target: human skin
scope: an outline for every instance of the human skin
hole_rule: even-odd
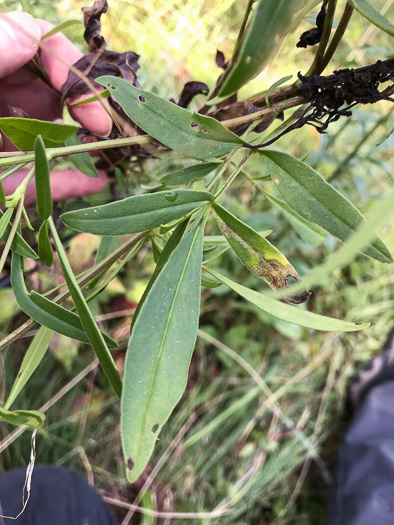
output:
[[[52,121],[60,121],[62,114],[59,92],[68,75],[69,67],[83,56],[76,46],[60,32],[40,43],[41,36],[48,32],[53,26],[50,22],[33,18],[30,14],[23,12],[0,13],[0,110],[0,117],[7,117],[12,115],[10,108],[19,108],[31,118]],[[107,185],[107,177],[104,171],[99,170],[99,178],[91,178],[79,171],[70,169],[51,172],[51,183],[52,199],[56,201],[79,197],[96,193]],[[85,105],[76,106],[70,110],[71,115],[80,125],[103,137],[111,132],[112,122],[100,102],[96,101]],[[28,169],[22,169],[3,180],[6,195],[12,194],[28,172]],[[48,76],[50,86],[40,78],[26,65],[37,52]],[[25,196],[25,205],[35,204],[36,198],[34,181],[27,188]],[[0,151],[16,151],[16,147],[1,131]],[[89,93],[82,98],[91,97]]]

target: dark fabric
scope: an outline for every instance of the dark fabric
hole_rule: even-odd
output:
[[[65,468],[50,466],[36,466],[33,472],[32,478],[31,495],[25,510],[17,520],[4,519],[4,525],[10,524],[25,525],[117,525],[107,505],[101,500],[99,495],[86,481],[82,476]],[[1,514],[15,517],[22,510],[22,496],[26,469],[18,469],[0,474],[0,492]],[[0,517],[0,524],[3,523]]]
[[[351,425],[340,448],[337,467],[333,481],[332,500],[330,506],[328,525],[394,525],[394,382],[390,381],[375,387],[368,392]]]

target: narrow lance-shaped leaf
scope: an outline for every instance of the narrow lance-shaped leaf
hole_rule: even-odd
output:
[[[24,151],[34,150],[36,136],[41,135],[46,147],[61,147],[66,138],[78,130],[78,126],[73,126],[33,119],[14,117],[4,117],[0,119],[0,128],[9,139],[20,149]]]
[[[21,259],[15,252],[12,257],[11,266],[11,285],[18,303],[22,310],[29,316],[37,322],[49,328],[62,334],[86,343],[90,342],[88,337],[84,330],[80,320],[76,314],[49,300],[40,294],[33,291],[28,295],[22,276]],[[105,335],[107,342],[113,347],[118,346],[112,339]]]
[[[201,163],[180,170],[169,174],[161,178],[160,182],[169,186],[174,186],[187,184],[193,181],[206,176],[214,170],[218,168],[222,164],[214,163]]]
[[[62,267],[65,279],[76,308],[79,314],[82,325],[97,356],[101,366],[109,382],[116,393],[120,397],[122,383],[114,361],[109,351],[104,338],[96,323],[74,275],[62,244],[59,237],[54,223],[51,217],[49,223],[56,248]]]
[[[361,330],[368,327],[369,323],[358,324],[333,318],[327,317],[304,310],[294,306],[283,303],[266,295],[250,289],[233,281],[211,269],[204,266],[205,270],[232,289],[247,300],[262,310],[282,320],[309,328],[325,331],[329,331],[348,332]]]
[[[155,228],[179,218],[213,199],[213,195],[208,192],[188,190],[176,190],[172,191],[141,195],[126,198],[120,201],[99,206],[65,213],[61,217],[64,224],[78,231],[101,235],[120,235],[141,232]]]
[[[95,178],[99,177],[99,175],[92,159],[88,152],[82,152],[69,155],[69,159],[71,160],[77,169],[86,175]],[[72,146],[82,144],[82,143],[75,132],[65,140],[66,146]]]
[[[129,117],[148,134],[168,147],[189,157],[196,158],[203,160],[215,158],[228,153],[246,144],[241,139],[213,118],[192,112],[149,92],[136,88],[123,79],[111,76],[102,76],[95,80],[107,88]]]
[[[375,25],[390,35],[394,37],[394,25],[385,17],[374,8],[370,3],[365,0],[349,0],[349,3],[362,15]]]
[[[5,194],[3,184],[1,180],[0,181],[0,203],[4,205],[5,205]]]
[[[291,208],[283,201],[264,191],[265,197],[278,208],[279,208],[289,222],[300,237],[306,242],[315,247],[321,245],[326,237],[326,233],[309,221],[305,219]]]
[[[4,238],[3,237],[7,227],[7,225],[9,225],[11,217],[13,213],[13,208],[8,208],[5,213],[1,216],[0,221],[0,238]]]
[[[54,332],[46,327],[41,327],[37,332],[24,356],[21,366],[13,385],[10,393],[4,406],[5,409],[9,409],[40,363],[46,352]]]
[[[42,412],[35,410],[18,410],[10,411],[0,407],[0,419],[3,419],[9,423],[15,425],[19,426],[24,425],[39,429],[43,426],[46,416]]]
[[[54,261],[54,256],[53,251],[49,237],[48,230],[48,224],[45,220],[41,225],[39,232],[38,239],[38,249],[40,261],[44,263],[48,267],[52,266]]]
[[[254,10],[251,20],[243,38],[240,48],[230,64],[224,81],[218,94],[220,98],[229,97],[261,72],[273,55],[277,53],[288,33],[298,25],[306,13],[316,5],[320,0],[277,0],[259,0]]]
[[[182,395],[186,386],[189,366],[197,334],[200,302],[201,270],[204,225],[200,224],[195,226],[174,250],[152,286],[142,306],[136,321],[133,325],[125,364],[124,385],[121,404],[121,437],[128,481],[133,482],[141,475],[149,460],[159,433]]]
[[[59,24],[54,27],[46,33],[41,37],[41,41],[42,41],[60,32],[62,32],[69,27],[76,25],[82,24],[82,20],[74,19],[68,19],[70,20],[66,20]]]
[[[219,219],[218,223],[220,228],[230,245],[241,261],[254,275],[265,280],[273,290],[279,290],[289,286],[289,278],[291,277],[297,281],[300,281],[298,273],[281,252],[266,239],[260,235],[253,229],[226,210],[214,201],[213,208]],[[305,290],[295,295],[288,297],[287,301],[297,304],[304,302],[309,298],[310,293]]]
[[[319,226],[335,237],[344,242],[350,237],[365,220],[363,216],[353,204],[328,183],[313,169],[303,162],[286,153],[272,150],[265,150],[260,153],[266,159],[273,180],[281,196],[290,207],[307,220]],[[385,244],[381,239],[377,238],[362,250],[363,254],[383,262],[393,262],[393,257]]]
[[[53,207],[52,202],[50,182],[50,172],[49,163],[46,155],[45,146],[42,137],[38,135],[35,142],[35,180],[36,188],[37,208],[37,212],[40,218],[44,220],[48,219],[52,212]]]

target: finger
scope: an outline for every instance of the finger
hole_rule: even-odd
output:
[[[41,34],[40,28],[33,17],[29,14],[24,12],[12,12],[0,14],[0,79],[16,71],[33,58],[37,51],[40,42]]]
[[[44,40],[39,50],[40,57],[52,85],[59,91],[68,78],[69,66],[78,61],[83,55],[73,43],[61,33],[58,33]],[[91,103],[70,108],[70,112],[75,120],[82,126],[99,135],[104,136],[108,136],[112,128],[112,120],[102,106],[100,102],[96,101]],[[47,33],[53,26],[51,23],[44,20],[36,19],[39,25],[43,34]],[[87,98],[93,95],[91,92],[82,98]]]
[[[108,182],[108,178],[104,171],[98,170],[99,174],[99,178],[92,178],[75,169],[67,169],[63,170],[50,172],[50,181],[52,198],[55,202],[94,194],[104,189]],[[4,190],[6,195],[11,195],[16,189],[28,173],[28,169],[20,169],[3,181]],[[31,180],[26,190],[24,202],[27,207],[36,203],[36,192],[34,179]]]

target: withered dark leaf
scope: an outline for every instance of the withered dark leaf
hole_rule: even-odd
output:
[[[224,53],[222,51],[218,50],[217,49],[216,55],[215,62],[217,66],[223,69],[226,69],[228,62],[226,62]]]
[[[82,78],[72,71],[70,71],[67,80],[62,87],[62,104],[67,97],[75,98],[91,92],[90,88],[85,81],[85,76],[89,79],[95,87],[101,90],[103,86],[95,83],[95,79],[103,75],[108,75],[119,76],[135,86],[140,87],[138,83],[136,74],[139,67],[138,63],[139,55],[131,51],[120,53],[105,50],[84,56],[74,64],[74,67],[83,74]]]
[[[180,97],[178,104],[179,107],[187,108],[190,103],[195,96],[201,94],[207,95],[209,92],[208,86],[204,83],[196,81],[190,81],[185,84]]]
[[[84,33],[84,38],[89,47],[89,52],[91,53],[105,47],[105,39],[100,35],[101,27],[100,19],[102,14],[107,12],[108,8],[107,0],[96,0],[93,6],[89,7],[84,7],[82,8],[84,19],[85,32]]]
[[[313,28],[307,31],[302,34],[299,41],[296,45],[299,48],[306,48],[307,46],[311,46],[315,45],[320,42],[323,30],[325,20],[326,16],[326,9],[328,0],[323,0],[323,3],[321,9],[316,18],[316,27]]]

